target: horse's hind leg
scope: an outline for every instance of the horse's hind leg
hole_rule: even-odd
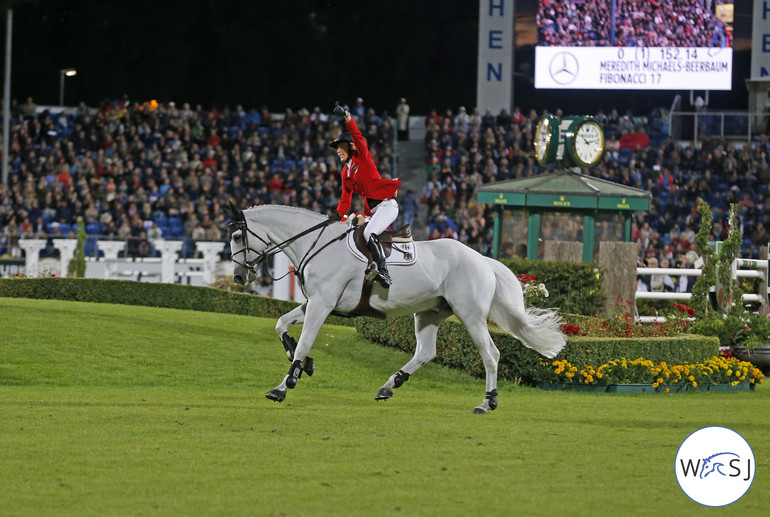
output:
[[[393,396],[393,389],[400,387],[418,369],[436,356],[436,337],[439,326],[452,313],[451,309],[444,308],[438,311],[432,310],[414,314],[415,324],[416,346],[413,358],[397,372],[391,376],[388,380],[377,392],[374,400],[387,400]]]
[[[303,323],[305,318],[306,304],[302,304],[291,311],[285,314],[278,319],[275,329],[287,354],[289,361],[293,362],[297,344],[296,340],[288,333],[288,328],[294,325]],[[312,376],[314,369],[314,362],[312,358],[307,356],[302,364],[302,370],[310,376]]]
[[[473,409],[473,413],[485,414],[490,410],[496,409],[497,405],[497,377],[500,352],[496,347],[489,333],[488,327],[485,318],[478,319],[474,318],[473,321],[462,320],[480,353],[486,372],[486,395],[484,401]]]

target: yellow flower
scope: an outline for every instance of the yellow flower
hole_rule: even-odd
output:
[[[695,380],[694,377],[695,376],[689,375],[688,379],[689,381],[693,381]]]
[[[666,387],[664,390],[664,393],[668,393],[670,392],[670,388]]]
[[[695,381],[692,382],[693,387],[697,387],[698,385],[699,384]]]
[[[728,369],[726,373],[726,374],[729,378],[732,374],[733,373],[731,369]]]

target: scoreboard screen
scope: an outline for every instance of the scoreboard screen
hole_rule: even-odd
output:
[[[535,50],[535,87],[555,89],[700,90],[730,90],[732,86],[732,3],[716,0],[540,0],[537,16],[538,40]]]

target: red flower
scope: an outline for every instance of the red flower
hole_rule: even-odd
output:
[[[570,324],[563,324],[561,327],[562,332],[567,335],[578,335],[580,332],[580,328],[577,326]]]

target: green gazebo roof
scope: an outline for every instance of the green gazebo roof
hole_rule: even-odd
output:
[[[649,210],[652,193],[631,187],[567,170],[559,171],[537,176],[503,181],[487,184],[478,188],[477,197],[479,203],[491,204],[527,208],[550,208],[559,210],[580,209],[592,209],[602,211],[626,211]]]

